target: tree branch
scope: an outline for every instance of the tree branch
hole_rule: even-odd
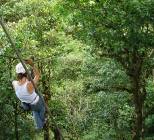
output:
[[[94,91],[93,89],[94,92],[105,91],[123,91],[124,92],[125,91],[129,93],[132,93],[132,90],[124,86],[112,86],[110,87],[95,87]]]

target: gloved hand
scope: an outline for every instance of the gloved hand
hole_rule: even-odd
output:
[[[33,60],[31,59],[28,59],[24,60],[26,64],[29,64],[30,66],[34,66]]]

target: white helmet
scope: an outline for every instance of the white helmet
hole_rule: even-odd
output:
[[[18,63],[16,66],[16,73],[24,73],[22,74],[26,73],[26,72],[22,64],[23,63]]]

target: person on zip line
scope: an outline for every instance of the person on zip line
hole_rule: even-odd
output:
[[[31,81],[28,80],[28,75],[21,62],[16,65],[16,68],[17,80],[14,80],[12,83],[14,89],[17,97],[21,102],[22,108],[25,110],[31,110],[33,114],[35,125],[37,130],[39,130],[43,128],[45,124],[45,103],[43,97],[39,96],[35,91],[35,89]],[[30,59],[26,60],[25,59],[25,64],[29,64],[32,68],[33,69],[34,77],[33,81],[36,86],[40,78],[40,74],[39,71],[34,65],[33,61]]]

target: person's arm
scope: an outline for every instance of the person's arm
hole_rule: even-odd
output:
[[[15,84],[14,86],[15,82],[16,81],[12,81],[12,87],[15,91]]]
[[[36,86],[40,78],[40,73],[38,69],[33,65],[32,67],[33,69],[34,77],[33,81]]]
[[[32,60],[30,59],[26,61],[26,64],[28,64],[32,67],[34,75],[34,77],[33,81],[36,86],[40,78],[40,73],[38,69],[36,68]],[[29,82],[27,85],[27,90],[28,88],[29,93],[32,93],[34,89],[34,87],[32,83],[33,82]]]

